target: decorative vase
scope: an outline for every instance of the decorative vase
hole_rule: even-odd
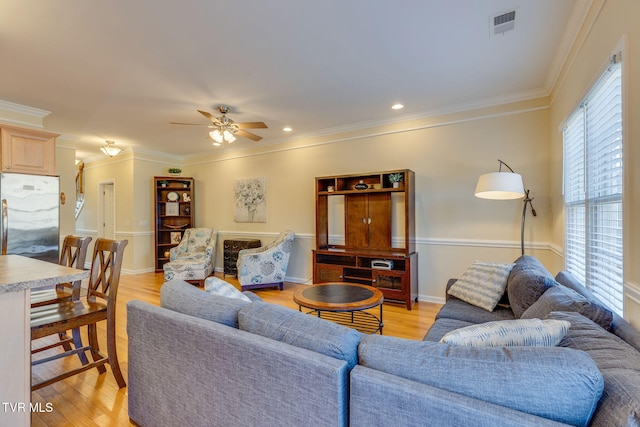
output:
[[[393,188],[399,188],[400,186],[400,182],[393,182],[392,185]]]

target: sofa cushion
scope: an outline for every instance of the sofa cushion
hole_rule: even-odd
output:
[[[424,341],[416,341],[384,336],[373,335],[364,337],[359,347],[359,357],[361,365],[408,379],[550,419],[574,425],[587,425],[602,393],[603,383],[602,376],[592,359],[585,353],[562,347],[539,348],[535,347],[476,347],[456,346]]]
[[[549,288],[557,284],[552,276],[536,258],[527,255],[523,255],[517,259],[507,281],[507,289],[510,306],[516,318],[520,318],[526,309],[536,302],[543,293]]]
[[[499,347],[502,346],[527,346],[550,347],[556,346],[562,339],[570,326],[570,322],[551,319],[546,320],[536,319],[519,319],[513,320],[498,321],[469,326],[449,332],[442,337],[440,342],[455,345]]]
[[[566,311],[577,312],[592,320],[603,328],[608,330],[611,325],[613,316],[611,311],[594,301],[590,301],[579,293],[567,287],[562,286],[554,286],[546,290],[543,295],[522,314],[521,318],[526,319],[530,319],[534,318],[543,319],[550,313],[554,311]]]
[[[357,348],[362,336],[357,331],[317,317],[306,314],[281,306],[264,303],[253,303],[242,308],[238,314],[239,328],[246,331],[342,360],[347,361],[349,370],[358,363]]]
[[[238,313],[241,308],[251,303],[241,300],[212,294],[205,292],[190,284],[181,280],[172,280],[164,283],[160,290],[160,306],[178,312],[212,321],[236,328],[238,327]]]
[[[498,306],[491,312],[485,310],[467,303],[455,297],[449,297],[444,305],[436,315],[436,319],[448,318],[472,323],[476,324],[499,320],[509,320],[515,318],[512,310],[509,308]]]
[[[225,281],[215,276],[211,276],[206,279],[204,285],[205,292],[207,292],[216,295],[223,296],[231,298],[235,298],[249,302],[251,302],[251,299],[236,288],[232,284]]]
[[[613,315],[613,319],[609,331],[618,336],[631,345],[637,350],[640,351],[640,332],[623,318],[614,312]],[[602,302],[581,283],[574,275],[567,271],[560,271],[555,278],[559,283],[574,290],[584,296],[591,301]]]
[[[572,274],[568,271],[561,271],[555,276],[555,280],[566,287],[571,289],[590,300],[594,301],[598,301],[597,297],[590,291]]]
[[[640,352],[613,334],[606,331],[589,319],[575,312],[553,312],[547,318],[571,321],[571,326],[560,346],[581,350],[587,353],[597,365],[604,379],[604,392],[597,411],[592,421],[592,426],[630,426],[640,425]]]
[[[449,288],[448,293],[468,303],[484,309],[491,312],[496,306],[503,295],[505,290],[509,273],[515,264],[509,264],[493,262],[481,262],[477,261],[472,264],[454,284]]]

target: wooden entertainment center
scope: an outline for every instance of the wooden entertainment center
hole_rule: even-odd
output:
[[[417,253],[415,249],[415,174],[410,169],[391,171],[321,177],[316,178],[316,247],[313,251],[313,283],[334,282],[348,282],[374,286],[382,292],[386,301],[390,300],[403,302],[410,311],[412,302],[417,300]],[[392,181],[399,181],[396,187]]]

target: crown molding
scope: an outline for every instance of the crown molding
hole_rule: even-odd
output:
[[[29,115],[37,118],[42,119],[52,113],[46,110],[36,108],[14,103],[8,101],[0,100],[0,109],[17,113],[22,114]]]

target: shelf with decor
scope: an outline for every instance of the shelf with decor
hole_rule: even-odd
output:
[[[374,286],[381,290],[386,300],[403,302],[410,311],[413,300],[417,301],[417,253],[415,249],[415,173],[409,169],[391,171],[321,177],[316,178],[316,247],[313,253],[314,283],[343,281]],[[341,236],[337,242],[335,235]]]
[[[154,180],[154,202],[155,224],[155,272],[163,272],[163,265],[169,261],[169,250],[179,244],[186,229],[195,227],[195,211],[194,206],[195,196],[194,179],[190,177],[156,176]]]

